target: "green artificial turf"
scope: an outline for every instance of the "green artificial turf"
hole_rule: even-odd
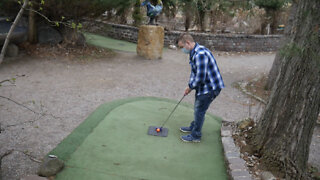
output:
[[[113,39],[105,36],[102,36],[90,33],[84,33],[84,35],[88,44],[96,46],[110,49],[115,50],[130,52],[136,52],[136,46],[138,46],[134,43],[128,42],[126,41]]]
[[[180,136],[185,134],[179,131],[179,126],[186,126],[193,120],[193,110],[191,105],[183,104],[178,107],[165,126],[169,130],[168,137],[160,137],[147,135],[148,126],[160,126],[167,117],[177,102],[172,100],[148,97],[142,97],[115,101],[102,105],[94,112],[50,153],[56,155],[66,163],[64,170],[57,175],[56,180],[81,180],[92,179],[97,180],[110,179],[114,180],[121,179],[175,179],[180,180],[197,179],[206,180],[204,179],[226,180],[227,176],[222,150],[220,138],[220,129],[221,119],[211,115],[207,114],[203,129],[203,137],[201,143],[185,143],[180,140]]]

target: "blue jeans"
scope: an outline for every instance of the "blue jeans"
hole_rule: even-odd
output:
[[[195,98],[194,111],[194,121],[191,122],[190,127],[192,130],[191,135],[195,138],[201,138],[202,134],[201,135],[201,130],[205,119],[205,115],[207,110],[212,102],[220,93],[221,89],[217,89],[206,94],[197,96],[197,94]]]

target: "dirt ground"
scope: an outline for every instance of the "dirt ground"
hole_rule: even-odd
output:
[[[72,61],[57,57],[47,58],[36,58],[25,55],[14,58],[8,58],[0,67],[0,81],[15,78],[15,83],[5,82],[0,88],[0,119],[2,131],[0,135],[0,154],[13,149],[12,153],[2,158],[2,179],[7,180],[15,180],[27,174],[35,174],[39,165],[38,161],[58,144],[92,112],[101,104],[118,99],[141,96],[154,96],[179,100],[182,96],[188,80],[190,69],[187,56],[178,51],[165,49],[162,60],[146,60],[132,53],[117,52],[112,58],[94,59],[87,61]],[[270,53],[256,54],[239,54],[231,55],[216,52],[215,55],[223,77],[226,87],[210,107],[210,112],[221,117],[226,121],[237,121],[248,117],[250,108],[250,116],[257,117],[263,109],[262,105],[243,94],[237,89],[232,86],[234,82],[250,79],[266,74],[271,67],[275,54]],[[320,159],[319,155],[320,147],[319,127],[317,127],[311,145],[310,163],[320,168]],[[194,103],[194,92],[185,98],[185,102]],[[255,104],[250,106],[247,104]]]

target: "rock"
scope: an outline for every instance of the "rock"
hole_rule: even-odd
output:
[[[16,26],[16,27],[11,35],[10,40],[11,43],[16,43],[18,44],[23,42],[27,40],[27,35],[28,29],[25,27],[20,26]],[[4,21],[0,21],[0,45],[3,45],[6,38],[7,34],[11,28],[12,22],[7,22],[5,19]]]
[[[40,44],[57,44],[63,41],[61,34],[58,31],[53,28],[49,26],[43,26],[38,29],[38,40]]]
[[[171,44],[170,46],[169,44],[169,49],[177,50],[177,47],[176,46]]]
[[[143,25],[139,27],[138,41],[137,50],[137,54],[148,59],[158,59],[162,58],[162,54],[164,43],[164,28],[160,26],[147,25]]]
[[[28,20],[28,18],[26,17],[21,17],[19,21],[18,22],[17,27],[29,28],[28,27],[28,23],[29,25]]]
[[[84,46],[86,44],[86,40],[84,35],[80,32],[73,29],[68,28],[64,28],[62,32],[63,38],[65,43],[79,46]]]
[[[223,30],[223,33],[231,33],[231,30],[227,29]]]
[[[267,171],[263,171],[265,172],[262,172],[260,178],[261,176],[261,180],[276,180],[276,176],[275,178],[272,173]]]
[[[41,177],[37,175],[27,175],[23,177],[19,180],[47,180],[47,178]]]
[[[242,146],[246,146],[247,145],[245,141],[244,140],[240,141],[240,142]]]
[[[19,52],[19,49],[17,45],[13,44],[9,44],[7,48],[6,56],[9,57],[14,57],[18,56]]]
[[[64,166],[64,162],[56,157],[52,158],[50,157],[46,157],[42,164],[40,166],[38,173],[38,175],[46,177],[49,177],[55,175],[61,170],[62,170]]]
[[[242,130],[246,129],[251,126],[251,128],[254,124],[254,122],[251,118],[247,118],[237,123],[240,130]]]
[[[225,131],[221,131],[221,136],[224,137],[231,137],[232,135],[232,131],[230,130],[223,130]]]

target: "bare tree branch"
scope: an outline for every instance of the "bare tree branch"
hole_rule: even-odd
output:
[[[19,152],[20,152],[24,154],[30,158],[30,160],[35,161],[33,162],[41,163],[42,161],[38,159],[29,153],[28,152],[24,152],[19,150],[13,150]]]
[[[0,98],[6,99],[10,101],[15,103],[16,104],[25,108],[36,114],[41,115],[41,113],[37,112],[22,104],[11,99],[7,97],[1,96],[0,94]]]
[[[25,10],[31,11],[41,16],[42,17],[48,22],[54,25],[55,26],[59,26],[61,24],[66,25],[64,26],[72,28],[74,29],[78,27],[71,27],[73,26],[72,24],[74,23],[59,21],[53,21],[51,20],[43,14],[38,11],[37,11],[33,9],[28,8]]]
[[[0,157],[0,161],[6,156],[10,155],[14,150],[13,149],[8,151],[7,151],[2,155]]]
[[[42,103],[40,107],[41,108],[41,112],[37,112],[22,104],[18,102],[7,97],[1,96],[0,94],[0,98],[2,98],[12,102],[27,109],[32,112],[38,115],[39,115],[37,119],[27,121],[18,123],[16,124],[7,125],[5,128],[16,126],[27,123],[32,123],[39,120],[43,117],[45,116],[49,116],[55,119],[59,119],[62,120],[62,117],[58,117],[50,113],[43,112],[43,107]],[[0,124],[0,134],[2,130],[3,132],[4,130],[5,129],[1,129],[1,122]]]
[[[8,33],[3,46],[1,51],[0,58],[0,64],[1,64],[4,58],[6,51],[8,45],[10,41],[11,35],[13,32],[16,26],[22,15],[24,10],[28,4],[29,0],[25,0],[24,3],[16,17]]]
[[[16,150],[12,149],[7,151],[2,155],[0,157],[0,161],[6,156],[7,156],[14,152],[14,151],[22,153],[30,158],[30,160],[35,161],[33,162],[41,163],[42,161],[33,156],[29,153],[21,151],[22,150]]]
[[[7,79],[6,80],[0,81],[0,85],[5,82],[9,82],[12,83],[11,80]]]

